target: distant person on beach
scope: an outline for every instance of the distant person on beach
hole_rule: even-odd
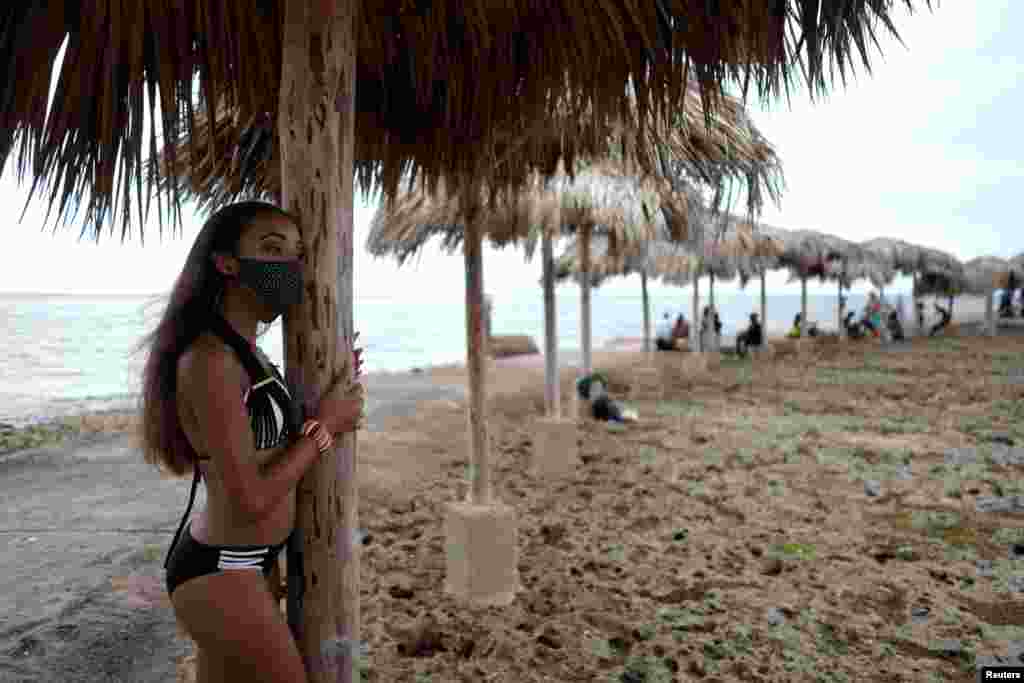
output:
[[[888,316],[888,329],[893,341],[901,342],[905,341],[905,336],[903,330],[903,326],[899,318],[898,312],[895,310],[891,310]]]
[[[866,322],[870,323],[868,326],[874,336],[880,336],[882,324],[882,305],[879,296],[875,291],[870,291],[868,297],[868,301],[865,310]]]
[[[719,316],[715,308],[709,305],[704,307],[701,326],[702,344],[702,350],[707,351],[718,351],[720,344],[720,336],[722,328],[722,324]]]
[[[928,336],[934,336],[941,330],[947,327],[951,319],[951,313],[949,309],[941,307],[937,303],[933,305],[940,318],[940,319],[931,329]]]
[[[657,350],[664,351],[669,351],[674,349],[673,338],[672,339],[673,328],[669,312],[665,312],[662,321],[659,322],[656,332],[655,342]]]
[[[672,338],[678,348],[678,341],[689,338],[689,323],[685,318],[684,314],[680,313],[677,318],[672,331]]]
[[[745,356],[748,349],[752,347],[757,348],[763,346],[763,330],[757,313],[750,313],[750,324],[748,328],[737,336],[736,343],[736,353],[741,356]]]
[[[333,360],[331,366],[352,368],[352,382],[337,375],[321,397],[315,414],[304,419],[292,388],[254,343],[259,323],[268,324],[303,298],[301,262],[304,246],[294,217],[270,203],[247,201],[223,207],[206,221],[194,243],[157,327],[142,343],[149,348],[142,379],[142,437],[145,461],[179,476],[194,472],[188,506],[165,558],[167,591],[177,618],[197,645],[199,681],[256,680],[290,682],[307,680],[304,663],[267,580],[283,548],[293,536],[296,514],[295,487],[311,465],[331,453],[336,436],[357,430],[362,418],[361,349],[343,352],[351,358]],[[199,480],[206,480],[206,509],[188,519]],[[339,348],[350,348],[349,341],[339,340]]]
[[[630,410],[626,410],[617,402],[612,400],[607,393],[607,379],[602,373],[593,373],[579,379],[577,383],[577,390],[579,397],[591,401],[591,413],[594,419],[621,423],[625,422],[636,421],[637,417],[636,413]]]
[[[801,334],[802,315],[801,313],[797,313],[794,318],[792,326],[785,336],[788,338],[800,338]]]
[[[852,310],[847,313],[844,321],[847,337],[851,339],[859,339],[865,337],[865,330],[861,322],[855,320],[856,310]]]

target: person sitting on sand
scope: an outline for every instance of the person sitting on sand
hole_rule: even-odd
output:
[[[903,330],[903,326],[901,322],[897,310],[892,310],[888,316],[888,330],[893,341],[900,342],[905,341],[905,336]]]
[[[763,330],[757,313],[750,313],[750,324],[748,328],[737,336],[736,343],[736,353],[740,356],[745,356],[748,349],[752,347],[757,349],[763,345]]]
[[[672,339],[676,347],[678,347],[681,340],[688,339],[689,335],[689,323],[685,318],[684,314],[680,313],[677,318],[672,331]]]
[[[336,436],[355,431],[361,423],[364,401],[360,378],[361,350],[345,351],[350,358],[330,359],[330,367],[353,369],[352,378],[335,376],[316,403],[316,412],[304,421],[294,391],[254,343],[259,323],[269,324],[303,298],[301,262],[304,246],[295,218],[271,203],[248,201],[225,206],[210,217],[199,232],[156,329],[142,343],[149,351],[142,375],[141,439],[145,461],[178,476],[194,472],[189,503],[165,558],[166,586],[177,620],[197,644],[199,681],[255,680],[272,681],[306,681],[307,673],[297,646],[267,580],[284,546],[293,536],[296,519],[296,486],[312,465],[331,453]],[[190,521],[189,516],[199,480],[206,480],[206,508]],[[338,340],[338,349],[350,348],[348,340]]]
[[[877,292],[871,291],[868,296],[868,301],[865,310],[865,315],[867,320],[870,324],[868,326],[874,336],[880,336],[882,324],[882,305]]]
[[[928,336],[934,336],[941,330],[948,326],[951,320],[951,313],[949,309],[941,307],[937,303],[933,305],[940,318],[940,319],[931,329]]]
[[[717,351],[719,348],[720,336],[722,325],[720,318],[715,308],[709,305],[704,308],[702,317],[701,334],[702,350],[707,351]]]
[[[610,399],[606,392],[607,379],[602,373],[593,373],[578,379],[577,384],[577,390],[579,397],[591,401],[591,415],[598,420],[616,422],[635,422],[638,418],[634,411],[623,409],[620,404]]]
[[[855,320],[856,310],[852,310],[847,313],[844,321],[847,337],[851,339],[859,339],[865,336],[865,331],[861,322]]]
[[[657,350],[664,351],[668,351],[673,350],[674,346],[673,339],[673,329],[669,312],[665,312],[662,321],[660,321],[656,330],[655,343]]]
[[[801,337],[802,317],[802,313],[797,313],[794,318],[792,326],[785,336],[788,338],[793,339]]]

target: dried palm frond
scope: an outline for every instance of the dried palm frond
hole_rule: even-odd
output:
[[[567,141],[591,137],[604,138],[607,142],[596,158],[608,158],[623,164],[628,157],[638,173],[666,177],[665,192],[677,186],[680,176],[702,182],[718,191],[739,183],[748,197],[748,212],[759,212],[766,197],[777,203],[784,183],[780,159],[735,98],[723,97],[707,113],[697,91],[692,86],[684,107],[673,113],[672,125],[665,125],[650,115],[643,121],[635,108],[627,118],[605,124],[561,117],[543,122],[517,138],[504,133],[496,134],[494,169],[539,169],[541,173],[552,173],[547,160],[556,160]],[[198,202],[201,210],[209,213],[227,203],[244,198],[275,198],[281,189],[278,139],[272,122],[264,116],[248,122],[225,116],[217,130],[218,148],[235,150],[233,154],[216,157],[209,155],[211,128],[203,116],[195,138],[181,138],[163,149],[157,159],[150,161],[166,189]],[[531,180],[507,175],[491,186],[494,190],[524,188]],[[437,192],[439,184],[424,184],[427,192]],[[190,155],[194,144],[203,152],[197,158]],[[685,225],[685,220],[668,218],[673,225]]]
[[[595,122],[592,131],[626,115],[631,106],[667,119],[695,81],[704,100],[713,100],[726,80],[752,85],[763,99],[789,91],[798,79],[805,80],[813,97],[837,74],[843,83],[858,61],[870,71],[869,45],[877,46],[878,30],[895,35],[894,7],[931,7],[931,0],[798,0],[697,3],[668,0],[535,1],[443,0],[422,3],[350,0],[356,4],[355,126],[358,179],[364,188],[381,185],[388,196],[396,196],[400,180],[411,172],[433,187],[443,176],[452,192],[482,181],[494,188],[529,177],[528,168],[494,165],[500,130],[518,140],[557,115]],[[112,213],[126,238],[134,209],[145,221],[152,189],[157,189],[157,200],[178,222],[180,209],[174,184],[164,193],[144,165],[144,155],[156,156],[159,134],[172,141],[196,137],[199,110],[207,111],[213,131],[220,128],[219,106],[244,123],[263,115],[278,120],[286,2],[281,1],[183,0],[172,2],[22,0],[0,4],[0,166],[14,156],[19,180],[32,179],[32,195],[43,192],[58,219],[73,220],[81,207],[96,237]],[[557,156],[532,157],[542,170],[605,144],[595,135],[568,138]],[[229,154],[211,136],[210,158]],[[162,126],[144,131],[146,117]]]

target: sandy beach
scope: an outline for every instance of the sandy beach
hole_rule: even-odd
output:
[[[594,354],[594,366],[609,375],[612,395],[638,410],[640,423],[621,426],[589,421],[580,424],[580,469],[565,481],[538,481],[526,473],[531,421],[543,408],[543,358],[539,355],[491,361],[488,373],[490,430],[497,497],[515,507],[519,516],[521,591],[510,608],[464,608],[443,593],[443,504],[463,496],[466,488],[465,371],[459,365],[368,377],[368,427],[359,438],[360,523],[371,534],[362,556],[363,638],[368,644],[364,681],[756,680],[760,681],[971,680],[978,656],[1015,653],[1024,633],[1024,482],[1019,475],[1024,458],[1024,338],[1019,327],[1003,327],[995,340],[974,335],[970,308],[957,301],[961,335],[914,340],[897,353],[874,342],[816,345],[770,360],[725,360],[715,373],[689,374],[677,353],[638,354],[638,340],[623,340]],[[187,499],[189,480],[164,478],[142,462],[134,445],[131,416],[105,415],[70,420],[34,448],[9,447],[0,458],[5,509],[0,597],[0,680],[191,681],[191,643],[178,630],[164,593],[161,563]],[[568,407],[575,357],[562,357],[562,391]],[[640,386],[637,366],[656,367],[660,387]]]

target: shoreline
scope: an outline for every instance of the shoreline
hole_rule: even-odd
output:
[[[11,422],[0,421],[0,459],[22,451],[97,434],[129,434],[138,427],[138,409],[111,408],[26,418]],[[464,398],[466,389],[464,375],[467,365],[464,361],[417,365],[405,370],[379,370],[366,373],[363,380],[367,389],[367,414],[397,404],[415,404],[416,400],[437,394],[452,400]],[[977,297],[961,297],[955,303],[953,321],[958,324],[960,334],[974,335],[980,333],[984,322],[984,299]],[[638,336],[619,336],[607,340],[593,350],[595,362],[609,363],[609,353],[622,357],[643,352],[643,339]],[[535,353],[489,359],[488,364],[498,368],[528,369],[544,373],[544,353]],[[579,349],[559,349],[559,373],[578,368],[582,354]],[[1002,333],[1019,334],[1024,330],[1024,320],[1005,321],[997,318],[997,327]],[[785,341],[785,334],[769,329],[768,341]],[[721,349],[731,348],[735,342],[735,336],[722,336]],[[825,321],[818,321],[820,330],[835,333],[834,325],[830,328]],[[912,335],[915,331],[912,323],[908,328]]]

